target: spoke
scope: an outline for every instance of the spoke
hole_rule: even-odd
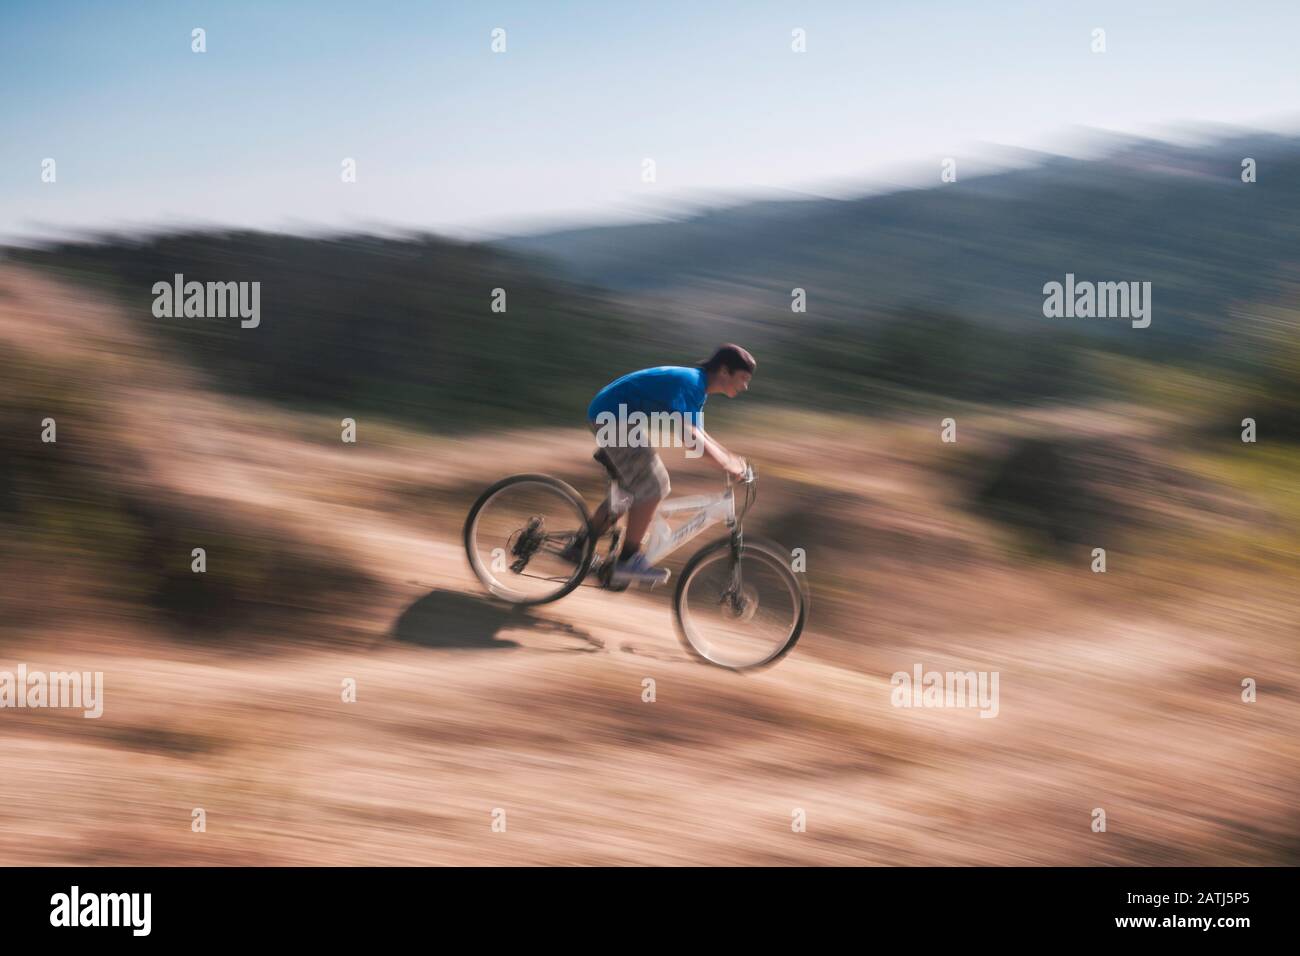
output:
[[[585,523],[585,508],[562,491],[543,482],[522,481],[504,485],[482,504],[475,519],[472,548],[477,558],[472,562],[479,577],[497,595],[515,603],[534,603],[558,594],[565,585],[575,583],[578,564],[561,556],[579,539]],[[499,563],[502,548],[505,554],[505,564]]]
[[[691,645],[706,659],[724,666],[742,668],[764,663],[782,650],[793,634],[802,605],[797,586],[790,582],[779,559],[762,552],[745,554],[746,573],[741,577],[739,563],[732,560],[729,553],[722,552],[696,567],[687,582],[679,610],[684,630]]]

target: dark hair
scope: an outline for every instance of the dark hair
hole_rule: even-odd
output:
[[[710,358],[698,364],[707,374],[711,374],[724,367],[733,373],[739,371],[746,371],[752,374],[756,368],[756,361],[747,350],[735,344],[727,343],[718,347]]]

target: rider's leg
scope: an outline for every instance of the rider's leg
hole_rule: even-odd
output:
[[[642,446],[624,448],[611,448],[605,449],[618,473],[620,486],[634,499],[628,514],[627,531],[619,558],[612,573],[614,582],[634,582],[663,583],[668,576],[667,572],[650,566],[640,551],[641,541],[655,516],[660,503],[670,494],[670,481],[667,471],[654,448]]]
[[[590,520],[593,535],[597,538],[601,537],[608,529],[610,522],[610,500],[607,496],[593,514]]]
[[[651,523],[662,499],[656,497],[637,501],[632,506],[628,513],[627,534],[624,540],[620,559],[625,561],[640,550],[641,542]]]
[[[591,538],[598,541],[606,532],[611,523],[610,502],[608,496],[597,509],[590,519]],[[582,560],[587,542],[587,534],[580,531],[560,554],[560,558],[575,564]]]
[[[656,451],[652,448],[631,449],[636,455],[626,466],[620,465],[628,481],[627,490],[633,495],[633,503],[628,513],[627,532],[619,560],[625,561],[637,553],[661,502],[669,495],[671,487],[668,473]]]

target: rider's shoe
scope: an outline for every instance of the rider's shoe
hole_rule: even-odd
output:
[[[619,584],[644,583],[653,585],[666,583],[670,575],[670,571],[653,567],[648,561],[643,553],[638,552],[629,558],[617,562],[612,570],[612,579],[614,583]]]

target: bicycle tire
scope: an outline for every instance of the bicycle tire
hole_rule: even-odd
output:
[[[689,585],[697,568],[719,551],[732,548],[731,541],[725,538],[706,546],[694,554],[683,568],[677,584],[673,602],[674,622],[679,639],[687,651],[698,660],[738,672],[751,672],[769,667],[781,660],[795,646],[801,635],[807,619],[811,596],[803,575],[795,574],[788,565],[786,556],[788,552],[775,542],[745,536],[740,551],[740,560],[744,562],[746,555],[757,556],[779,570],[781,575],[798,599],[798,607],[795,621],[783,645],[769,657],[753,664],[733,667],[708,658],[692,643],[684,618],[683,609]]]
[[[590,567],[596,546],[586,502],[577,491],[565,482],[548,475],[532,473],[508,476],[488,487],[477,499],[467,515],[462,534],[464,548],[471,569],[482,585],[495,597],[514,606],[525,607],[551,603],[566,596],[582,584]],[[490,574],[486,577],[472,540],[477,519],[484,506],[503,489],[511,485],[523,483],[541,484],[552,488],[568,499],[581,512],[586,538],[583,559],[568,582],[558,592],[539,598],[512,601],[495,586]]]

